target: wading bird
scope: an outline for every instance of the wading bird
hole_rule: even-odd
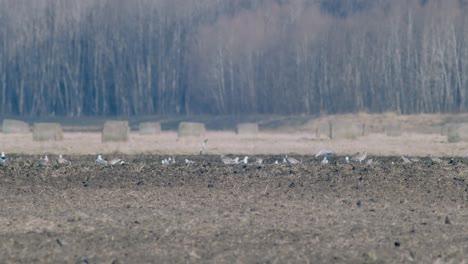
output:
[[[321,162],[323,164],[328,164],[329,162],[329,160],[333,152],[328,150],[323,149],[325,150],[322,150],[315,155],[315,157],[317,157],[324,156],[324,157]]]
[[[125,163],[125,161],[119,158],[115,158],[109,161],[110,166],[111,165],[124,165]]]
[[[324,149],[320,151],[315,155],[315,157],[319,157],[323,155],[328,155],[328,156],[334,152],[327,150]]]
[[[98,155],[98,156],[95,162],[102,165],[107,165],[108,163],[107,161],[103,159],[101,155]]]
[[[286,154],[285,159],[288,164],[289,164],[293,165],[301,163],[300,161],[294,158],[290,157],[289,158]]]
[[[222,162],[226,165],[238,164],[239,162],[239,158],[237,157],[234,159],[228,158],[230,157],[225,157],[223,154],[221,157]]]
[[[321,162],[321,163],[325,165],[329,163],[328,156],[325,156]]]
[[[38,165],[42,167],[48,167],[50,164],[49,160],[47,155],[46,154],[44,158],[40,158],[38,161]]]
[[[3,151],[0,156],[0,163],[5,164],[8,159],[5,155],[5,154]]]
[[[207,137],[203,142],[201,148],[201,149],[199,153],[200,155],[204,155],[205,153],[206,144],[208,140]]]
[[[263,159],[259,157],[256,157],[256,161],[254,162],[258,165],[261,165],[263,163]]]
[[[353,161],[358,161],[360,163],[365,160],[367,156],[367,152],[361,153],[359,152],[355,154],[351,159]]]
[[[440,158],[436,157],[434,157],[431,155],[429,155],[429,158],[432,163],[441,163],[443,162]]]
[[[57,163],[61,165],[67,165],[71,164],[71,162],[64,158],[62,157],[64,156],[60,155],[59,156],[57,160]]]
[[[402,160],[404,164],[408,164],[412,162],[407,158],[403,156],[401,156],[401,160]]]

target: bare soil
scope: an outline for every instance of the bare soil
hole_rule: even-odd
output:
[[[376,165],[344,164],[338,159],[325,166],[313,158],[302,157],[304,163],[296,165],[272,164],[275,160],[281,160],[281,156],[262,156],[267,164],[258,166],[253,164],[227,166],[222,164],[217,156],[178,156],[176,165],[160,165],[161,156],[141,155],[124,156],[128,163],[124,166],[101,166],[94,163],[95,156],[71,156],[72,165],[43,168],[35,164],[36,156],[13,156],[13,161],[0,168],[0,259],[2,263],[182,263],[191,262],[218,263],[459,263],[468,258],[468,165],[461,159],[451,163],[447,160],[440,164],[419,163],[401,164],[397,158],[382,157]],[[186,157],[197,162],[192,165],[181,164]]]

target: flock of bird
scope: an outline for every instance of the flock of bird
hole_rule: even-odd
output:
[[[263,164],[263,159],[257,156],[254,161],[251,161],[247,155],[242,160],[238,157],[232,158],[221,155],[220,157],[221,161],[224,165],[247,164],[256,164],[258,165]],[[361,164],[364,162],[369,165],[378,163],[378,160],[370,159],[365,160],[368,157],[367,152],[360,153],[358,152],[350,157],[346,156],[343,161],[345,163],[357,162]],[[95,161],[96,164],[105,165],[125,165],[126,163],[123,159],[115,158],[108,161],[104,159],[100,154]],[[315,156],[316,158],[320,158],[323,165],[329,164],[331,156],[335,153],[325,149],[318,152]],[[285,164],[294,165],[303,163],[303,161],[286,155],[281,161],[275,159],[274,164]],[[37,160],[37,164],[42,167],[48,167],[52,164],[47,155],[46,156]],[[407,164],[415,162],[420,162],[421,160],[417,158],[408,158],[404,156],[401,156],[400,160],[403,164]],[[161,159],[161,165],[169,165],[177,163],[175,157]],[[57,164],[62,165],[71,165],[70,161],[66,159],[60,154],[56,161]],[[439,158],[429,155],[427,160],[423,162],[438,163],[444,162]],[[3,151],[0,156],[0,164],[6,164],[9,159]],[[195,164],[194,160],[185,159],[184,164]],[[452,163],[453,159],[449,161]]]
[[[221,160],[225,165],[240,164],[249,164],[249,157],[245,156],[243,160],[240,160],[239,157],[233,158],[229,158],[221,155]],[[367,152],[362,153],[357,153],[353,155],[351,159],[349,157],[345,157],[344,162],[346,163],[350,163],[350,161],[355,161],[361,163],[365,160],[367,156]],[[294,165],[303,163],[303,161],[296,159],[292,157],[288,157],[288,155],[285,155],[281,162],[279,160],[275,160],[274,164],[281,164],[279,163]],[[321,163],[325,165],[329,163],[331,155],[334,153],[328,150],[322,150],[316,154],[315,158],[323,156]],[[263,164],[263,160],[258,157],[254,160],[256,164]],[[368,164],[372,164],[372,159],[370,159],[370,163],[368,159]]]
[[[379,160],[368,158],[367,152],[358,152],[350,157],[346,156],[343,160],[338,160],[342,158],[335,157],[333,160],[334,164],[341,163],[348,164],[354,162],[361,164],[365,161],[365,164],[370,165],[379,163]],[[264,163],[263,158],[257,157],[253,159],[246,156],[242,159],[238,157],[233,158],[222,155],[220,157],[221,162],[225,165],[246,164],[255,164],[259,165]],[[426,159],[422,160],[415,158],[410,158],[403,156],[400,157],[399,162],[406,164],[420,162],[429,163],[431,164],[444,162],[439,158],[429,155]],[[321,164],[326,165],[330,163],[331,157],[335,154],[332,150],[323,149],[315,155],[315,158],[321,159]],[[101,165],[126,165],[125,161],[119,158],[115,158],[108,161],[104,159],[101,155],[98,155],[94,163]],[[285,155],[282,159],[273,161],[273,164],[285,164],[294,165],[303,163],[303,161]],[[46,156],[37,160],[36,164],[42,167],[47,167],[52,165],[47,155]],[[172,165],[177,163],[176,158],[173,156],[161,160],[161,165]],[[70,161],[66,159],[60,154],[56,161],[56,164],[63,165],[71,165]],[[9,159],[3,151],[0,156],[0,165],[7,163]],[[205,155],[206,145],[208,139],[204,139],[199,154],[201,156]],[[197,163],[195,161],[187,159],[180,163],[191,164]],[[455,159],[451,158],[449,163],[453,163]],[[468,158],[468,153],[465,157]]]

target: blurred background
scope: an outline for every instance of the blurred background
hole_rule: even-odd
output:
[[[309,115],[357,112],[379,113],[389,111],[403,114],[467,112],[468,48],[467,3],[461,0],[235,0],[228,1],[207,0],[0,0],[0,115],[46,117],[57,116],[72,117],[95,116],[188,115]]]

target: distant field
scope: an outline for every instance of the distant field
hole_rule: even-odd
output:
[[[313,154],[324,148],[343,155],[352,154],[359,151],[366,151],[373,155],[393,156],[398,155],[426,156],[430,154],[440,156],[463,156],[468,153],[468,142],[448,143],[447,137],[441,135],[441,129],[447,124],[468,123],[468,114],[448,115],[433,114],[415,115],[398,115],[394,113],[376,114],[357,113],[331,116],[243,116],[216,116],[172,117],[151,116],[127,118],[132,130],[129,141],[125,143],[101,143],[101,134],[102,126],[105,121],[126,118],[108,118],[102,117],[21,119],[31,124],[38,122],[60,122],[65,130],[64,142],[33,142],[31,134],[18,135],[0,134],[0,150],[9,153],[42,154],[91,154],[120,152],[126,154],[198,154],[204,138],[177,139],[177,125],[182,121],[195,121],[204,123],[208,131],[206,135],[208,139],[207,154],[277,154],[294,153],[308,155]],[[331,140],[325,136],[316,133],[321,124],[326,124],[337,120],[344,120],[365,124],[365,135],[355,140]],[[237,123],[254,122],[258,123],[261,131],[256,137],[244,137],[236,135],[234,131]],[[161,123],[162,133],[158,135],[140,136],[137,131],[140,122],[156,121]],[[385,126],[390,122],[398,123],[401,127],[402,136],[398,137],[390,137],[385,135]]]
[[[229,153],[250,155],[257,154],[275,154],[294,153],[306,155],[314,154],[325,148],[342,155],[352,154],[359,151],[367,151],[371,155],[390,156],[401,155],[424,156],[431,154],[439,156],[464,156],[468,151],[468,142],[448,143],[446,137],[435,134],[404,134],[400,137],[388,137],[383,134],[372,134],[353,140],[334,140],[318,138],[312,133],[299,132],[295,133],[273,132],[259,134],[255,137],[241,137],[232,132],[211,132],[206,133],[207,143],[206,154],[229,154]],[[101,133],[65,133],[63,141],[55,142],[34,142],[30,134],[19,135],[3,134],[0,138],[0,150],[9,153],[40,154],[103,154],[110,153],[139,154],[198,154],[202,144],[203,138],[195,138],[177,139],[177,132],[164,132],[159,135],[141,136],[137,133],[131,132],[129,141],[125,143],[101,143]]]

